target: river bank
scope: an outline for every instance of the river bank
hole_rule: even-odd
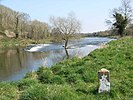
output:
[[[21,47],[30,45],[31,44],[45,43],[51,43],[52,40],[50,39],[46,39],[35,41],[37,40],[29,39],[21,39],[17,38],[19,39],[13,38],[3,38],[5,39],[1,39],[0,41],[0,45],[1,49],[3,47],[14,47],[21,46]]]
[[[27,46],[33,44],[40,44],[53,43],[63,43],[63,40],[62,42],[60,41],[56,41],[52,38],[43,39],[37,40],[29,39],[25,39],[17,38],[19,39],[13,38],[2,38],[4,39],[0,39],[0,48],[7,47],[16,47],[21,46],[22,47]],[[83,37],[78,39],[77,40],[83,39],[81,38],[86,38],[88,37]],[[116,39],[112,37],[111,37],[111,39]],[[94,37],[89,37],[92,38],[96,38]],[[105,38],[107,37],[102,37]]]
[[[105,47],[104,44],[105,44],[112,40],[113,39],[105,38],[92,37],[90,38],[83,38],[79,40],[73,40],[69,41],[68,45],[69,49],[68,47],[67,51],[63,49],[65,48],[63,47],[64,43],[60,43],[34,44],[28,46],[20,47],[22,46],[12,47],[8,47],[0,48],[0,64],[1,68],[0,73],[0,81],[14,81],[22,79],[27,72],[31,71],[35,71],[41,66],[45,66],[50,67],[56,63],[60,62],[64,60],[69,56],[69,58],[77,57],[82,58],[86,56],[92,51],[100,47]],[[69,55],[66,55],[66,51],[67,53]]]
[[[53,100],[53,99],[60,100],[62,99],[67,100],[98,100],[106,100],[111,99],[115,100],[122,99],[128,99],[126,100],[132,99],[133,95],[133,87],[132,83],[133,83],[132,77],[133,63],[133,38],[124,38],[116,41],[112,41],[103,48],[102,49],[98,49],[92,52],[87,56],[81,59],[79,58],[74,58],[66,60],[57,64],[56,64],[50,68],[42,67],[40,67],[38,71],[27,73],[27,74],[24,79],[21,80],[16,82],[1,82],[0,85],[0,99],[4,99],[4,100],[8,99],[12,100],[16,99],[25,100],[37,99],[38,100],[48,99]],[[97,90],[98,88],[98,82],[97,73],[101,68],[105,68],[109,70],[110,70],[111,90],[110,94],[102,93],[104,94],[98,94]]]

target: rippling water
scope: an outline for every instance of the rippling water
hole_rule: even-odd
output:
[[[27,72],[36,70],[41,66],[45,66],[49,67],[56,63],[61,61],[67,58],[66,53],[66,52],[63,47],[63,44],[59,43],[55,43],[51,44],[47,44],[29,45],[28,47],[22,48],[14,47],[16,48],[1,48],[0,51],[0,81],[9,81],[18,80],[22,78]],[[70,57],[75,57],[75,56],[79,57],[83,57],[87,55],[92,51],[98,48],[100,44],[106,43],[110,41],[112,39],[106,38],[83,38],[83,39],[71,41],[69,42],[67,51]]]

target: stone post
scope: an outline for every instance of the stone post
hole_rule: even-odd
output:
[[[110,72],[106,69],[102,68],[104,69],[99,70],[98,73],[99,87],[98,91],[99,93],[104,92],[110,92]]]

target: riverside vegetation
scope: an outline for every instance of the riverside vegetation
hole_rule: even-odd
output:
[[[74,58],[63,61],[54,65],[50,68],[45,67],[41,67],[36,71],[27,73],[25,77],[21,80],[14,82],[1,82],[0,85],[0,100],[63,100],[116,100],[129,100],[133,98],[133,74],[132,76],[133,70],[133,37],[128,37],[130,38],[122,38],[118,40],[109,42],[106,47],[101,49],[98,49],[92,52],[87,56],[81,59],[79,58]],[[110,72],[111,88],[111,92],[109,93],[103,93],[99,94],[97,88],[98,90],[98,79],[97,72],[102,68],[106,68],[111,71]]]
[[[52,42],[52,38],[48,38],[43,40],[38,40],[38,41],[30,39],[21,39],[17,38],[19,39],[11,38],[3,38],[5,39],[1,39],[0,42],[0,47],[3,47],[1,48],[6,47],[11,47],[22,46],[26,46],[32,44],[38,44],[51,43]]]

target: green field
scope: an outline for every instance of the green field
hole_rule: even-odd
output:
[[[87,56],[81,59],[79,58],[75,58],[69,59],[52,66],[51,68],[41,67],[35,72],[28,72],[24,79],[21,80],[16,82],[1,82],[0,85],[0,100],[19,100],[17,99],[24,100],[133,100],[133,46],[133,38],[129,37],[130,38],[123,38],[118,40],[112,41],[108,44],[107,44],[106,48],[100,49],[98,49],[92,52]],[[98,77],[97,73],[101,68],[105,68],[109,70],[110,72],[111,92],[109,93],[103,93],[99,94],[98,91]]]

